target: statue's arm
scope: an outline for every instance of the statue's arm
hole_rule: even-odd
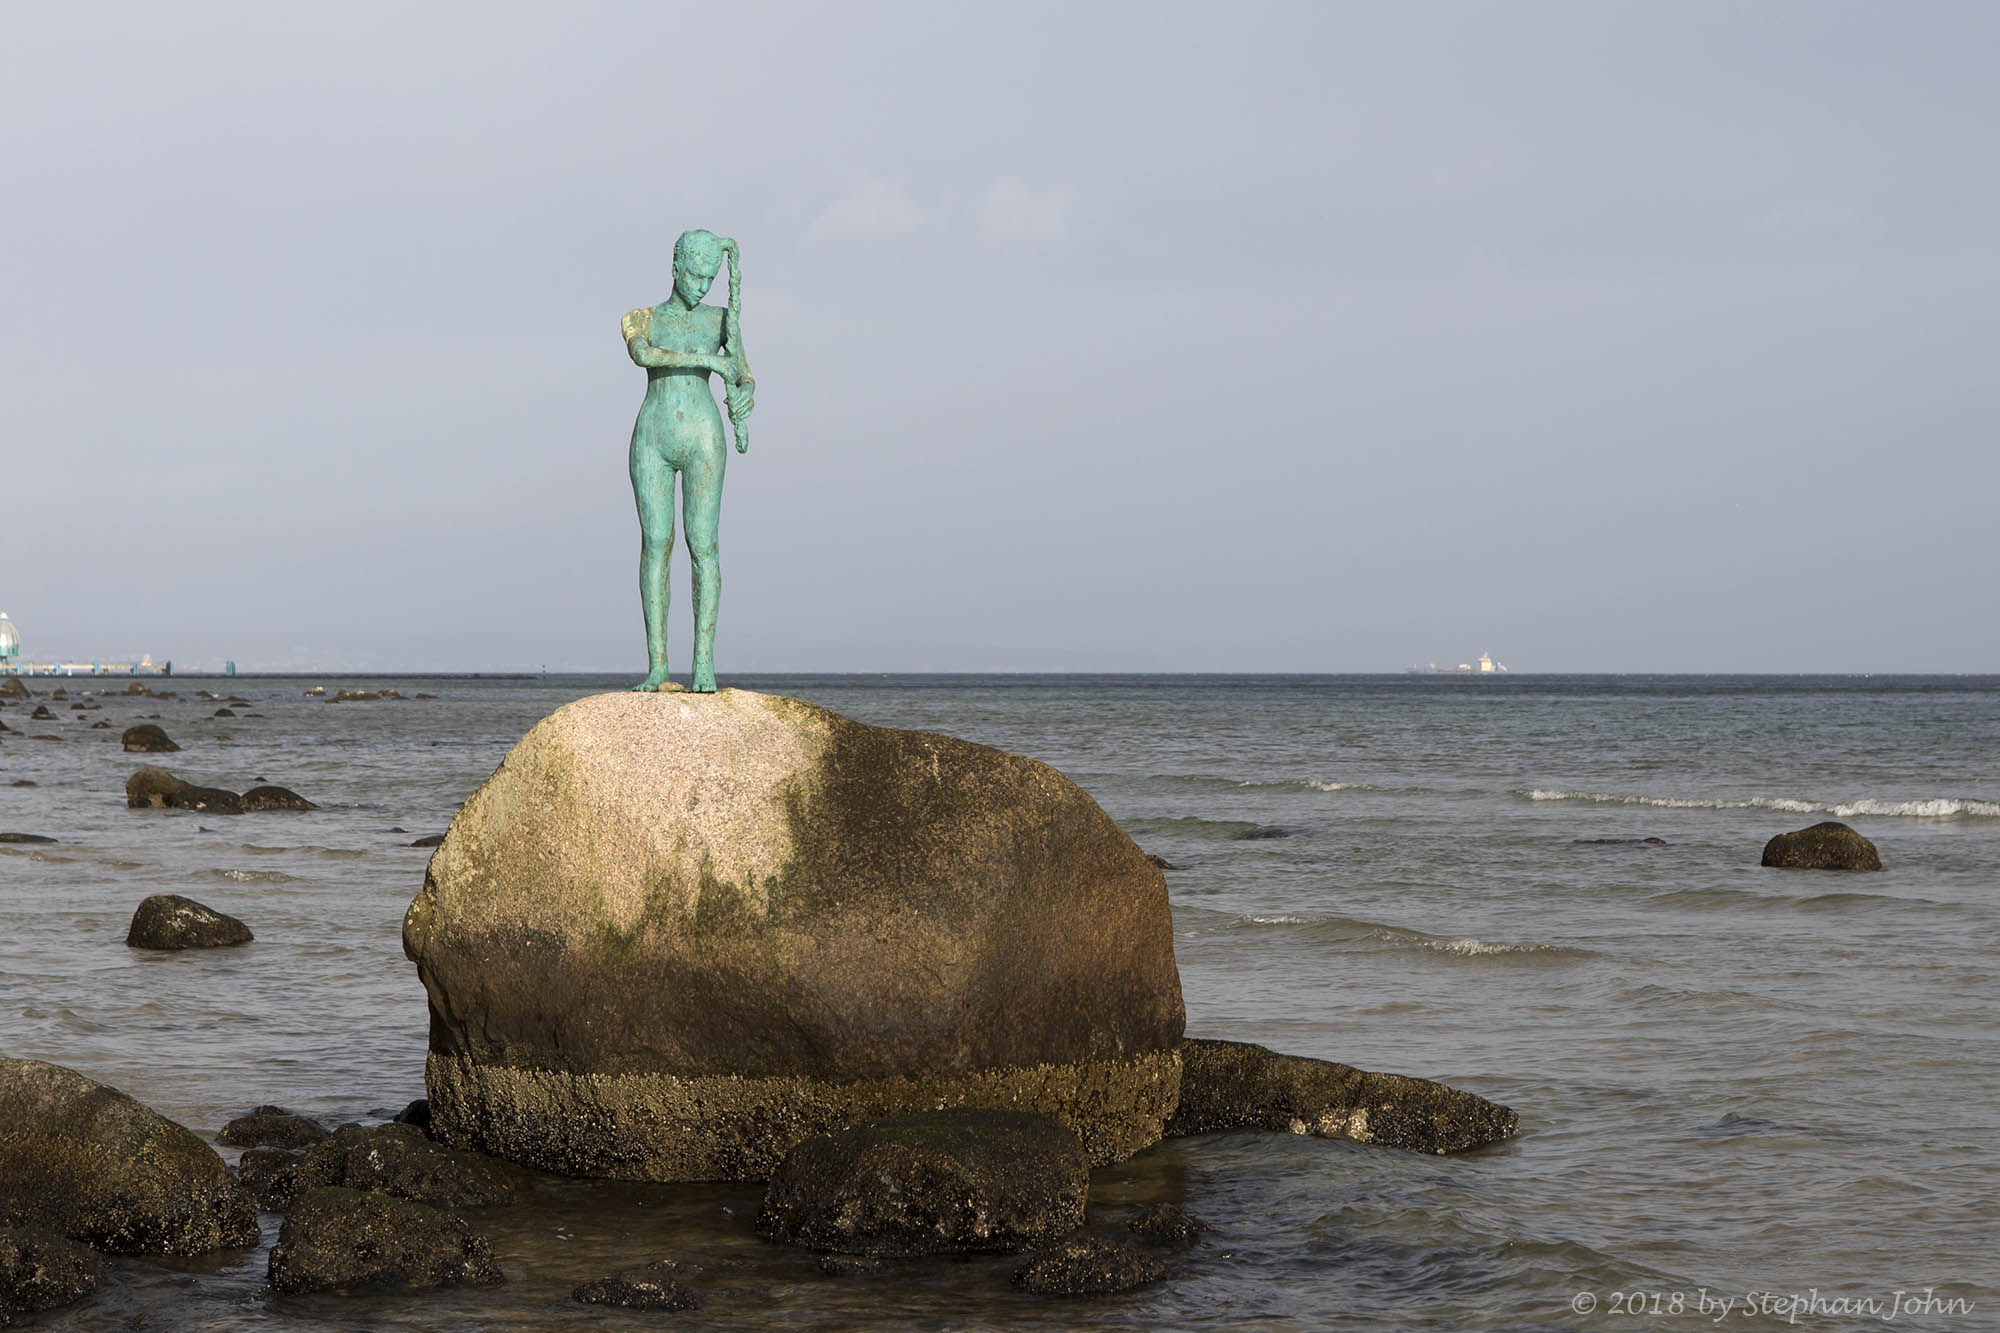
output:
[[[727,344],[731,369],[725,373],[727,406],[732,418],[740,420],[753,408],[756,383],[742,346],[740,328],[732,324]]]
[[[639,366],[649,368],[701,369],[733,378],[736,367],[731,358],[725,356],[666,351],[653,346],[650,341],[651,309],[642,307],[626,312],[620,324],[631,360]]]

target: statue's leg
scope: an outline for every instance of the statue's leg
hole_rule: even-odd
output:
[[[649,663],[648,675],[634,690],[642,692],[658,691],[668,681],[667,622],[670,600],[669,569],[674,533],[674,470],[654,450],[635,445],[631,458],[631,474],[642,534],[640,588]]]
[[[695,652],[691,689],[696,692],[713,692],[716,688],[713,667],[713,646],[720,591],[718,532],[725,455],[719,445],[705,457],[690,463],[683,472],[683,515],[686,540],[691,561],[695,634]]]

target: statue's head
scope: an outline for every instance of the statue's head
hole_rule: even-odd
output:
[[[693,229],[682,233],[675,244],[673,260],[675,288],[689,306],[699,304],[710,288],[723,260],[724,250],[722,238],[707,230]]]

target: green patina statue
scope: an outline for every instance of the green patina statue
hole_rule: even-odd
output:
[[[724,430],[708,381],[711,372],[722,376],[738,453],[748,451],[747,417],[754,406],[755,382],[745,358],[740,331],[740,259],[736,242],[702,229],[680,235],[673,250],[673,293],[657,306],[628,311],[621,325],[630,359],[647,370],[648,384],[631,437],[629,466],[642,532],[640,580],[649,662],[648,674],[635,691],[668,689],[667,629],[669,559],[674,536],[675,474],[681,477],[683,524],[692,567],[695,644],[691,690],[714,692],[713,645],[719,597],[718,526],[726,459]],[[726,257],[730,267],[727,310],[701,303]]]

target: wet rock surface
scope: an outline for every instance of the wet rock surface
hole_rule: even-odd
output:
[[[207,1142],[118,1091],[63,1068],[37,1061],[0,1058],[0,1222],[38,1226],[111,1253],[192,1255],[219,1248],[254,1245],[259,1238],[255,1205]]]
[[[126,782],[127,807],[188,809],[220,814],[237,814],[269,810],[315,811],[316,805],[286,788],[268,785],[254,787],[241,795],[226,789],[196,786],[158,767],[148,766],[137,770]]]
[[[94,1289],[103,1275],[103,1259],[88,1247],[45,1230],[0,1225],[0,1328],[10,1323],[9,1316],[34,1314],[74,1304]]]
[[[151,723],[143,723],[126,728],[121,738],[123,749],[128,752],[141,753],[158,753],[177,752],[182,748],[169,737],[168,733],[159,725]]]
[[[1169,1203],[1159,1203],[1144,1207],[1128,1221],[1127,1230],[1153,1241],[1174,1245],[1193,1245],[1208,1228],[1206,1223],[1177,1205]]]
[[[241,921],[181,895],[164,894],[147,897],[137,908],[129,928],[126,943],[128,947],[157,950],[177,950],[231,946],[251,941],[254,937],[250,929]]]
[[[283,1227],[269,1257],[268,1280],[272,1289],[288,1294],[320,1291],[414,1289],[461,1285],[494,1285],[504,1280],[492,1260],[490,1243],[460,1217],[419,1202],[345,1188],[319,1187],[301,1193]]]
[[[1180,1103],[1166,1130],[1169,1137],[1247,1128],[1288,1131],[1325,1138],[1342,1138],[1437,1155],[1461,1152],[1510,1137],[1519,1126],[1513,1110],[1435,1082],[1392,1074],[1371,1073],[1328,1061],[1283,1055],[1250,1043],[1191,1038],[1182,1043],[1183,1072]]]
[[[257,1147],[244,1150],[237,1165],[237,1181],[265,1212],[284,1212],[289,1210],[302,1188],[298,1180],[297,1168],[304,1156],[303,1151],[271,1147]]]
[[[377,1126],[345,1125],[306,1151],[296,1170],[300,1188],[331,1186],[382,1193],[449,1209],[507,1202],[513,1195],[513,1185],[499,1164],[479,1154],[434,1144],[419,1126],[395,1122]]]
[[[792,1148],[768,1182],[756,1229],[768,1239],[814,1249],[877,1256],[1019,1250],[1074,1230],[1082,1221],[1088,1189],[1089,1159],[1078,1136],[1054,1119],[1019,1112],[968,1108],[896,1117],[809,1139]]]
[[[1167,1274],[1164,1263],[1129,1244],[1105,1241],[1089,1237],[1074,1237],[1035,1251],[1028,1262],[1014,1272],[1010,1281],[1026,1290],[1038,1294],[1062,1296],[1106,1295],[1126,1291],[1160,1280]]]
[[[700,1296],[676,1276],[677,1266],[670,1261],[661,1261],[639,1269],[628,1270],[581,1284],[573,1290],[573,1299],[581,1303],[603,1305],[646,1311],[680,1311],[698,1309],[702,1303]]]
[[[1763,849],[1761,864],[1766,867],[1855,871],[1878,871],[1882,869],[1878,851],[1872,842],[1849,826],[1837,821],[1825,821],[1808,828],[1778,835],[1769,840]]]
[[[304,1148],[327,1138],[331,1131],[312,1119],[273,1105],[259,1105],[246,1115],[230,1120],[217,1135],[217,1142],[227,1146],[243,1148],[261,1147]]]
[[[18,832],[0,832],[0,844],[53,844],[60,841],[52,836]]]

